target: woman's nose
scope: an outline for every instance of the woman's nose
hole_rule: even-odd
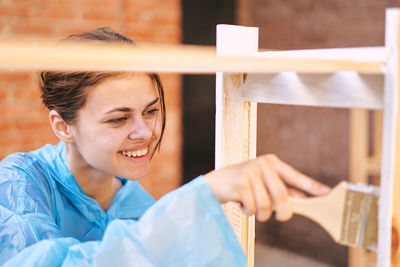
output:
[[[132,124],[128,138],[132,140],[138,139],[142,139],[146,140],[151,138],[153,133],[153,129],[150,128],[146,123],[142,117],[135,119]]]

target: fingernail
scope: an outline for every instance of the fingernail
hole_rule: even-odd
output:
[[[261,221],[259,222],[264,222],[268,220],[271,215],[271,213],[269,212],[260,212],[256,214],[257,220]]]
[[[311,181],[307,180],[302,180],[301,182],[301,186],[304,191],[308,191],[309,193],[310,189],[311,191],[312,185]]]
[[[325,194],[330,192],[330,187],[324,185],[323,184],[320,188],[321,193]]]
[[[294,198],[299,199],[304,198],[304,196],[300,194],[293,194],[292,193],[291,198]]]

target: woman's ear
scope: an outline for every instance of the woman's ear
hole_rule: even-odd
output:
[[[52,109],[49,113],[49,118],[52,129],[57,138],[66,143],[70,143],[73,142],[73,136],[70,129],[69,125],[63,120],[57,111],[53,110]]]

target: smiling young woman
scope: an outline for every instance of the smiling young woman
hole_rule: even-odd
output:
[[[286,184],[315,195],[325,194],[330,189],[297,171],[273,155],[263,155],[254,160],[231,166],[205,174],[156,201],[136,182],[146,176],[149,171],[152,157],[160,146],[165,126],[165,109],[163,88],[159,77],[156,73],[44,72],[40,75],[43,104],[49,109],[50,123],[54,133],[61,141],[57,146],[47,145],[35,151],[10,155],[0,163],[0,239],[2,243],[0,250],[0,264],[11,266],[81,266],[85,265],[114,266],[245,266],[246,257],[219,204],[229,201],[238,201],[249,216],[255,214],[260,221],[266,221],[275,210],[277,220],[287,220],[293,215],[288,198],[289,194],[301,194],[295,190],[286,188]],[[64,41],[81,40],[93,43],[110,42],[121,42],[134,45],[133,41],[107,28],[102,28],[90,32],[71,36]]]

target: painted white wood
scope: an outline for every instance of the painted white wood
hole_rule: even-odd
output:
[[[244,81],[245,75],[240,73],[217,73],[216,82],[216,168],[217,168],[247,160],[256,155],[256,103],[244,102],[242,98],[240,88]],[[255,54],[258,49],[258,28],[241,27],[228,25],[217,25],[217,50],[218,56],[235,55],[246,55]],[[254,216],[249,217],[244,214],[237,203],[227,203],[223,207],[228,219],[244,250],[247,256],[247,266],[254,267]]]
[[[346,71],[333,74],[298,74],[294,72],[284,72],[277,74],[248,74],[245,82],[243,86],[243,98],[249,101],[253,101],[261,103],[268,103],[298,105],[332,107],[351,108],[382,109],[383,103],[383,84],[384,80],[383,75],[360,75],[352,71]]]
[[[387,267],[391,265],[391,249],[393,200],[394,172],[395,168],[396,136],[396,120],[398,107],[399,69],[399,53],[398,49],[399,35],[399,21],[400,13],[398,9],[389,9],[386,13],[385,45],[390,52],[388,60],[385,78],[383,137],[382,154],[381,177],[379,207],[378,222],[379,220],[378,239],[378,253],[377,266],[382,267]]]
[[[217,27],[217,41],[216,50],[218,56],[247,56],[257,54],[258,50],[258,27],[249,27],[223,24],[219,24]]]
[[[354,47],[350,48],[339,48],[317,49],[294,50],[280,51],[266,51],[258,53],[258,56],[264,58],[289,58],[293,59],[322,60],[349,60],[357,62],[367,62],[372,61],[385,62],[389,55],[389,51],[384,47]]]
[[[229,25],[217,25],[217,33],[216,44],[217,56],[247,55],[252,54],[254,55],[258,50],[258,28]],[[224,131],[223,127],[224,123],[224,117],[225,97],[223,72],[216,72],[216,113],[215,158],[215,168],[217,169],[221,167],[223,158],[222,152],[224,147],[223,142]]]

